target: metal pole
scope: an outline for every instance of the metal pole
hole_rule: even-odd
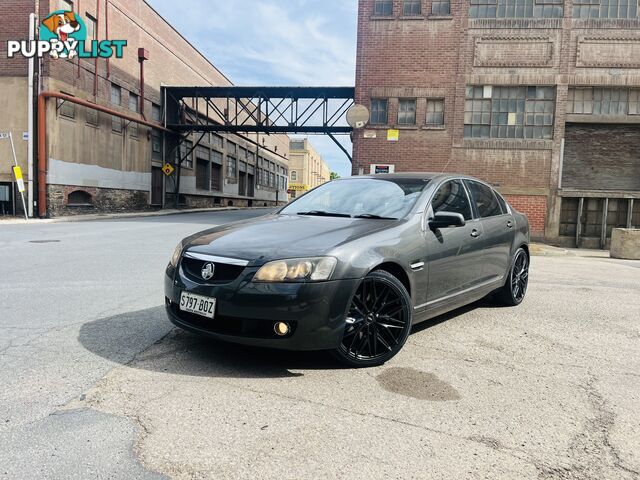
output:
[[[580,248],[580,239],[582,231],[582,225],[581,221],[583,213],[584,205],[584,199],[582,196],[579,200],[578,210],[577,214],[576,233],[576,248]]]
[[[605,249],[606,245],[607,231],[607,220],[608,212],[609,198],[605,198],[604,201],[602,217],[601,236],[601,249]]]
[[[632,198],[631,197],[628,201],[627,223],[627,228],[633,228],[633,219],[634,199]]]
[[[14,162],[15,167],[19,167],[17,160],[16,154],[13,141],[12,132],[9,132],[9,137],[13,156]],[[21,197],[23,206],[23,210],[25,217],[25,218],[28,222],[28,218],[29,219],[25,201],[24,193],[25,192],[21,191]],[[23,186],[21,190],[24,190]]]
[[[28,178],[28,217],[34,217],[34,195],[33,187],[34,171],[34,84],[35,62],[35,56],[28,59],[28,149],[27,158],[28,166],[27,170]],[[30,43],[34,41],[35,37],[35,30],[37,22],[37,18],[35,13],[31,13],[29,17],[29,39]]]

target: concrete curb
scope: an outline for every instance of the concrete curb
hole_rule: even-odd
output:
[[[278,207],[221,207],[219,208],[187,209],[170,209],[151,212],[118,213],[110,214],[86,215],[81,215],[70,217],[60,217],[49,219],[31,219],[28,221],[21,219],[0,220],[0,225],[32,225],[54,223],[63,223],[86,222],[104,220],[155,217],[196,213],[201,213],[244,210],[268,210]]]

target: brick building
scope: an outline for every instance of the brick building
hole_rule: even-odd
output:
[[[109,114],[64,101],[49,99],[46,117],[47,183],[48,214],[52,216],[109,211],[129,211],[153,209],[173,204],[176,173],[167,178],[160,168],[167,162],[175,163],[177,158],[187,157],[181,167],[180,204],[197,207],[220,205],[272,205],[287,200],[287,191],[289,138],[285,135],[252,135],[248,137],[206,134],[199,146],[187,155],[201,135],[193,135],[179,148],[161,131],[125,121]],[[163,102],[161,86],[174,85],[205,86],[228,86],[232,83],[144,0],[11,0],[2,4],[6,21],[0,31],[0,103],[4,107],[0,131],[12,131],[16,142],[18,158],[24,172],[28,174],[27,145],[22,134],[28,131],[28,61],[23,57],[7,58],[7,40],[27,40],[29,33],[29,13],[36,13],[40,23],[54,10],[72,10],[83,18],[90,40],[121,39],[128,41],[123,58],[100,59],[56,59],[46,56],[40,63],[39,90],[34,94],[44,91],[60,92],[162,126]],[[0,215],[22,210],[13,183],[8,144],[0,142]],[[138,52],[140,48],[147,50],[148,58],[144,63],[144,83],[142,83]],[[2,199],[3,192],[11,197]]]
[[[475,175],[495,185],[515,207],[529,215],[533,236],[564,245],[605,246],[613,227],[640,226],[640,21],[637,2],[610,0],[359,0],[356,101],[371,107],[371,125],[355,133],[353,174],[368,173],[372,164],[393,164],[396,171],[447,171]],[[389,135],[388,129],[399,130],[399,136]]]

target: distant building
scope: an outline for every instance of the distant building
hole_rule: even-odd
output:
[[[371,108],[371,120],[368,128],[354,132],[354,175],[378,170],[453,172],[477,176],[493,184],[515,207],[528,215],[533,236],[567,246],[606,246],[613,227],[640,226],[640,19],[637,1],[617,0],[571,1],[557,0],[359,0],[356,101]]]
[[[183,158],[180,179],[180,205],[196,207],[224,206],[272,206],[286,201],[289,137],[285,135],[190,135],[179,149],[172,146],[162,132],[164,104],[161,85],[230,86],[232,82],[178,31],[144,0],[52,0],[48,1],[16,0],[5,6],[8,17],[0,31],[0,103],[3,107],[0,131],[13,133],[18,159],[26,181],[37,181],[36,168],[30,177],[27,162],[27,141],[23,140],[23,132],[28,132],[28,60],[22,56],[8,57],[7,42],[27,39],[29,35],[29,14],[36,13],[41,33],[48,28],[43,22],[58,10],[73,11],[83,22],[88,40],[127,40],[123,58],[53,58],[47,55],[42,60],[37,95],[43,91],[62,93],[120,114],[143,118],[159,128],[149,128],[83,105],[52,98],[47,100],[46,131],[46,152],[36,152],[34,162],[37,166],[37,154],[46,155],[47,169],[45,186],[48,216],[106,212],[151,210],[173,205],[176,172],[166,176],[162,167]],[[11,152],[7,141],[0,140],[0,214],[21,214],[22,206],[12,174]],[[140,55],[144,56],[144,77],[141,70]],[[39,191],[35,182],[31,193]]]
[[[293,139],[290,143],[290,161],[289,194],[290,200],[330,180],[331,173],[330,169],[319,153],[317,153],[311,144],[308,139]]]

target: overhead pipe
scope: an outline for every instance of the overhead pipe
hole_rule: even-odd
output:
[[[105,19],[105,40],[109,40],[109,27],[108,4],[109,0],[105,0],[105,13],[104,11]],[[110,58],[106,58],[106,78],[109,79],[110,77]]]
[[[43,218],[47,216],[47,186],[46,179],[48,163],[48,154],[46,146],[46,138],[47,124],[46,120],[47,102],[47,98],[56,98],[117,117],[135,123],[168,133],[173,133],[172,131],[157,123],[152,122],[105,107],[65,94],[56,92],[44,91],[38,97],[38,212],[40,217]]]
[[[93,94],[94,98],[97,98],[98,92],[98,56],[96,56],[94,64],[95,71],[94,74],[94,89]],[[96,39],[99,38],[100,18],[100,0],[96,4],[96,29],[95,33]]]

